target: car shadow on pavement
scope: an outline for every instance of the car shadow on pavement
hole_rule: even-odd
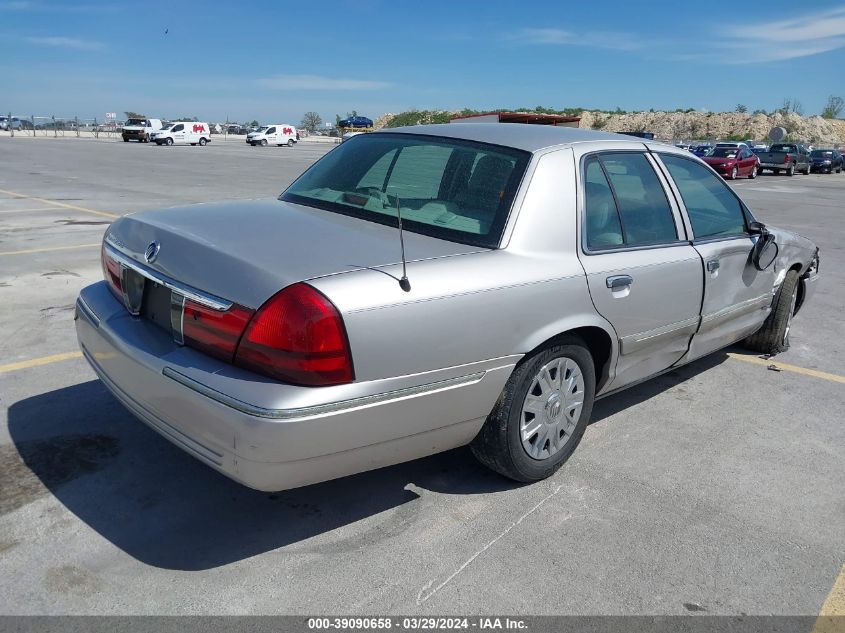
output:
[[[640,384],[599,400],[595,403],[590,423],[593,424],[633,406],[646,401],[728,360],[727,352],[733,350],[729,348],[709,355],[697,360],[650,379]]]
[[[302,488],[272,494],[251,490],[226,478],[169,443],[132,416],[95,380],[45,393],[14,403],[8,410],[8,424],[13,443],[0,458],[0,515],[50,494],[105,539],[143,563],[166,569],[199,570],[214,568],[309,539],[371,517],[369,524],[357,531],[351,540],[388,538],[405,529],[412,529],[421,501],[414,488],[453,494],[477,494],[504,491],[521,485],[498,476],[475,461],[466,447],[415,461]],[[341,532],[331,539],[328,548],[351,547],[347,533]]]

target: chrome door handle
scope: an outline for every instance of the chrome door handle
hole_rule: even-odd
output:
[[[606,278],[606,287],[612,290],[616,290],[632,285],[634,279],[629,275],[618,275],[612,276]]]
[[[720,264],[718,260],[709,260],[706,265],[708,272],[712,273],[716,271],[720,268]]]

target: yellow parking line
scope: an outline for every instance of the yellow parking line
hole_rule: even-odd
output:
[[[45,199],[38,197],[26,195],[11,191],[0,189],[0,193],[6,194],[15,198],[32,200],[56,207],[65,208],[84,212],[111,218],[116,218],[120,217],[119,215],[103,211],[96,210],[88,208]]]
[[[34,253],[68,250],[96,247],[102,246],[100,243],[94,243],[92,244],[86,244],[70,246],[49,247],[12,251],[0,252],[0,256],[15,255]]]
[[[80,351],[63,353],[6,364],[0,366],[0,373],[4,373],[24,369],[50,364],[56,362],[74,359],[83,358]]]
[[[830,592],[822,606],[818,617],[813,628],[812,633],[841,633],[845,628],[845,566],[844,564]]]
[[[51,211],[56,212],[56,207],[47,207],[25,208],[8,208],[0,206],[0,213],[20,213],[34,211]]]
[[[845,384],[845,376],[839,375],[779,362],[775,362],[772,358],[768,360],[755,356],[733,353],[728,353],[728,356],[734,359],[755,364],[766,366],[774,365],[780,370],[792,372],[808,376]]]

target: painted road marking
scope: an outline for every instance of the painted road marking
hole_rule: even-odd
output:
[[[813,628],[812,633],[842,633],[845,629],[845,564],[844,564],[830,592],[822,606],[821,610]]]
[[[111,218],[118,218],[120,215],[65,203],[50,200],[38,197],[26,195],[11,191],[0,189],[0,193],[1,193],[20,199],[26,199],[61,208],[65,208],[84,212]]]
[[[88,248],[101,246],[101,243],[97,243],[68,246],[51,247],[28,249],[24,250],[0,252],[0,256],[5,256],[27,254],[34,253],[70,250]]]
[[[0,373],[4,373],[24,369],[45,365],[67,360],[82,358],[82,353],[78,351],[57,354],[49,356],[31,359],[3,365],[0,365]]]
[[[766,366],[775,365],[779,370],[787,371],[818,378],[834,382],[845,384],[845,376],[825,372],[813,369],[805,368],[799,366],[778,362],[771,359],[768,360],[755,356],[733,353],[728,353],[728,357],[741,361]]]

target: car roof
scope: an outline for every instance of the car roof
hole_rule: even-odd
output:
[[[635,146],[642,146],[645,139],[618,134],[576,128],[512,123],[453,123],[443,124],[421,125],[382,129],[374,134],[387,132],[394,133],[426,135],[469,140],[515,148],[531,152],[535,152],[545,148],[583,142],[608,141],[628,141]]]

